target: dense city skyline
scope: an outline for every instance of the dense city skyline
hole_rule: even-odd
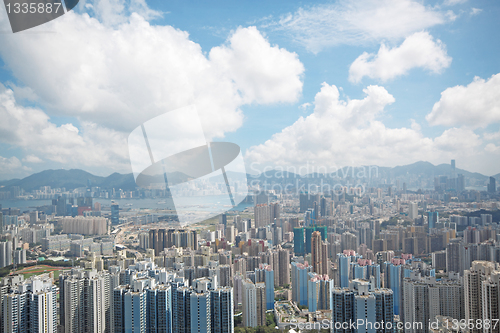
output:
[[[500,333],[500,38],[500,4],[489,0],[278,0],[274,1],[92,0],[6,0],[0,7],[0,333]]]

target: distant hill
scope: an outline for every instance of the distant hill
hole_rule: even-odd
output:
[[[78,169],[67,170],[59,169],[57,170],[47,170],[34,174],[22,179],[3,182],[3,184],[7,189],[13,186],[18,186],[27,191],[31,191],[35,189],[38,189],[42,186],[50,186],[53,188],[61,188],[63,187],[69,190],[80,187],[86,187],[88,178],[96,186],[103,181],[104,177],[95,176],[85,171]]]
[[[393,178],[411,175],[422,176],[428,178],[432,178],[441,175],[450,175],[451,169],[450,164],[441,164],[436,166],[429,162],[420,161],[409,165],[390,167],[381,167],[375,166],[378,171],[379,176],[383,178],[388,177]],[[279,182],[279,178],[296,178],[321,179],[327,177],[325,174],[315,172],[302,177],[299,175],[291,172],[276,170],[270,170],[258,175],[252,175],[250,179],[255,179]],[[487,180],[488,176],[456,168],[456,174],[462,174],[467,178],[474,178],[483,181]],[[336,174],[330,174],[332,177],[336,175],[342,179],[353,175],[353,167],[348,166],[337,170]],[[375,170],[372,166],[364,166],[366,173],[371,172],[373,178]],[[361,170],[360,167],[354,167],[354,174],[356,175]],[[494,177],[500,179],[500,173]],[[327,168],[327,171],[332,171]]]
[[[394,177],[403,176],[411,174],[419,175],[423,175],[431,177],[442,175],[449,175],[451,168],[450,164],[441,164],[436,166],[429,162],[420,161],[409,165],[402,166],[398,166],[391,168],[384,167],[379,169],[389,173]],[[467,178],[474,178],[482,180],[485,180],[489,177],[478,173],[470,172],[462,169],[456,168],[456,174],[463,174]]]
[[[90,180],[92,186],[98,186],[105,189],[112,189],[133,190],[137,187],[132,174],[126,174],[114,173],[106,177],[96,176],[88,172],[78,169],[67,170],[59,169],[57,170],[47,170],[34,174],[22,179],[13,179],[4,181],[0,181],[0,190],[8,190],[13,186],[18,186],[26,191],[30,191],[38,189],[42,186],[50,186],[53,188],[66,188],[66,190],[72,190],[76,188],[87,186],[87,180]],[[401,166],[391,167],[378,167],[379,176],[392,178],[397,177],[411,175],[431,177],[450,174],[450,165],[446,164],[434,165],[428,162],[421,161],[412,164]],[[307,175],[303,177],[291,172],[283,172],[279,170],[271,170],[259,175],[247,175],[249,180],[263,180],[279,182],[280,179],[301,178],[317,179],[325,177],[325,175],[316,173]],[[484,182],[489,177],[478,173],[474,173],[461,169],[456,169],[456,174],[463,174],[468,178],[475,178]],[[174,183],[186,181],[189,178],[184,174],[180,172],[167,174],[168,179]],[[351,174],[351,167],[345,167],[337,172],[340,177]],[[500,181],[500,173],[493,176]],[[356,173],[359,168],[355,168]]]

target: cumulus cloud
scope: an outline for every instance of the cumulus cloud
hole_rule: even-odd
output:
[[[23,177],[28,175],[31,169],[23,165],[19,159],[15,156],[8,158],[0,156],[0,179],[5,180],[3,179],[8,179],[14,177]]]
[[[244,117],[239,107],[248,103],[294,102],[301,94],[303,66],[296,55],[276,46],[271,46],[255,27],[239,28],[229,37],[227,45],[214,48],[207,57],[199,45],[190,40],[188,33],[169,26],[152,25],[140,15],[133,13],[125,22],[115,26],[110,26],[86,14],[81,15],[72,11],[45,25],[43,29],[53,31],[57,34],[0,34],[0,55],[17,79],[33,90],[49,115],[77,116],[79,120],[94,123],[120,131],[130,131],[147,120],[171,110],[193,104],[198,107],[207,138],[223,137],[226,132],[235,130],[241,126]]]
[[[493,133],[483,133],[483,137],[485,140],[492,141],[500,140],[500,132],[495,132]]]
[[[382,44],[377,54],[370,54],[365,52],[356,59],[351,65],[349,71],[349,80],[352,82],[360,82],[364,76],[374,79],[385,81],[393,79],[399,76],[407,74],[412,68],[423,68],[435,73],[439,73],[450,65],[452,60],[447,54],[444,44],[439,40],[434,41],[433,37],[427,32],[417,32],[405,39],[399,47],[389,48],[384,44]]]
[[[103,23],[110,26],[115,26],[126,22],[129,15],[133,13],[136,13],[148,21],[161,17],[163,13],[150,9],[144,0],[95,0],[88,4],[94,15]]]
[[[340,100],[337,86],[324,84],[314,99],[314,112],[306,117],[300,117],[295,123],[276,134],[263,144],[251,147],[246,153],[245,157],[250,168],[255,171],[266,166],[294,167],[299,168],[307,165],[331,169],[336,167],[370,165],[391,166],[408,164],[420,160],[441,163],[453,158],[457,159],[463,167],[468,167],[485,172],[491,172],[494,164],[484,164],[483,161],[498,161],[500,156],[486,156],[480,148],[484,141],[473,130],[464,128],[450,128],[435,138],[425,137],[421,131],[421,126],[413,119],[409,127],[389,128],[384,125],[380,118],[387,106],[395,102],[394,97],[382,86],[368,86],[364,91],[365,95],[363,99]]]
[[[440,100],[434,104],[432,111],[425,117],[430,125],[440,125],[451,126],[456,125],[474,128],[486,127],[490,124],[500,122],[500,72],[487,80],[475,77],[471,83],[466,86],[460,85],[448,88],[442,92]]]
[[[57,126],[51,122],[49,116],[41,110],[36,108],[23,107],[16,102],[13,91],[5,88],[0,94],[0,135],[0,141],[21,148],[28,153],[23,162],[36,163],[42,162],[39,156],[52,161],[62,163],[69,167],[96,166],[113,169],[121,172],[129,170],[128,154],[125,134],[87,122],[82,123],[82,132],[72,124],[65,124]],[[20,162],[16,157],[10,164]]]
[[[277,101],[286,102],[296,102],[302,90],[301,76],[304,71],[304,66],[298,59],[298,55],[276,46],[272,46],[255,27],[240,28],[228,39],[228,45],[213,48],[210,52],[209,59],[225,75],[231,78],[241,90],[244,102],[272,103]]]
[[[470,15],[473,16],[480,14],[482,11],[482,9],[476,8],[472,8],[470,12]]]
[[[452,128],[444,131],[443,134],[435,139],[434,142],[437,148],[444,151],[461,151],[471,153],[477,148],[481,145],[482,141],[480,140],[479,135],[475,134],[472,130],[468,129],[460,128]]]
[[[469,0],[445,0],[444,3],[445,5],[449,6],[453,6],[458,4],[462,4],[468,1]]]
[[[0,84],[0,112],[4,118],[0,124],[0,141],[25,150],[24,163],[48,162],[62,163],[66,167],[98,168],[103,172],[130,172],[126,137],[132,130],[146,121],[166,112],[190,105],[197,107],[207,140],[224,137],[225,133],[238,129],[243,121],[242,105],[256,103],[262,104],[295,102],[301,96],[304,67],[296,54],[272,44],[254,27],[239,28],[228,36],[227,42],[206,52],[198,44],[191,41],[187,32],[168,26],[153,25],[148,21],[162,14],[149,9],[143,0],[95,0],[80,6],[88,9],[90,13],[68,12],[63,16],[42,26],[31,29],[32,33],[0,34],[0,56],[17,81],[6,88]],[[8,31],[8,20],[4,12],[0,10],[0,27]],[[55,125],[50,117],[62,117],[69,120],[67,124]],[[25,101],[35,101],[39,108],[23,107]],[[36,33],[48,31],[55,33]]]
[[[355,1],[341,0],[336,2],[303,8],[282,17],[279,21],[267,23],[267,27],[286,33],[309,50],[316,53],[324,48],[342,44],[359,45],[385,40],[396,41],[406,37],[412,33],[444,23],[449,20],[445,12],[423,5],[420,1],[410,0],[361,0]]]
[[[34,155],[28,155],[22,159],[23,162],[28,163],[42,163],[43,161],[42,159]]]
[[[250,148],[245,155],[249,163],[273,164],[285,166],[301,166],[307,163],[321,165],[337,166],[385,163],[390,158],[407,159],[410,151],[431,145],[431,140],[424,138],[420,132],[411,128],[389,129],[376,119],[383,111],[386,106],[393,103],[395,99],[385,88],[378,86],[370,86],[363,90],[366,95],[365,99],[344,101],[339,99],[339,89],[335,86],[324,83],[314,102],[314,112],[309,116],[300,118],[293,124],[271,138],[263,144]]]

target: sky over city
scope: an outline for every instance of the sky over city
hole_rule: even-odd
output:
[[[286,1],[209,1],[81,0],[74,10],[46,24],[15,34],[11,32],[5,8],[0,5],[0,179],[23,177],[47,169],[78,168],[103,176],[116,172],[131,173],[127,138],[131,131],[156,116],[190,105],[196,106],[207,141],[232,141],[240,146],[249,172],[266,167],[300,167],[306,165],[336,167],[369,165],[394,166],[423,161],[439,164],[455,159],[458,168],[490,175],[500,173],[500,20],[500,5],[497,1],[463,0],[422,1],[406,0],[344,0],[320,2]]]

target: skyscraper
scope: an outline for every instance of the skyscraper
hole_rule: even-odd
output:
[[[493,323],[500,318],[500,271],[494,271],[482,284],[482,302],[481,306],[482,310],[482,322],[488,322]],[[500,332],[500,327],[491,325],[492,326],[489,332],[493,332],[496,333]]]
[[[333,282],[334,281],[329,279],[328,275],[319,275],[311,272],[307,274],[309,275],[307,292],[308,292],[308,312],[314,312],[318,310],[326,310],[330,309],[330,303],[331,291],[334,287]]]
[[[7,266],[12,265],[12,242],[10,241],[0,241],[0,268],[6,267]]]
[[[308,273],[311,271],[311,268],[306,261],[303,265],[302,263],[292,262],[291,266],[292,268],[292,300],[298,304],[298,305],[307,306],[308,297],[307,290]]]
[[[286,249],[282,249],[281,246],[278,246],[279,272],[279,281],[278,285],[281,287],[285,286],[290,284],[290,260],[289,251]]]
[[[465,307],[465,318],[467,322],[471,321],[475,322],[479,320],[482,321],[486,319],[498,319],[498,274],[500,274],[497,270],[498,267],[495,263],[486,261],[473,261],[470,269],[464,271],[464,285]],[[492,301],[497,303],[496,310],[490,307]],[[482,332],[476,326],[470,332]],[[491,291],[495,291],[495,287],[497,292],[496,296],[490,293]],[[490,318],[491,315],[497,315],[497,317]]]
[[[181,286],[174,291],[172,299],[173,321],[173,329],[172,329],[174,333],[191,333],[191,319],[190,313],[191,309],[190,302],[190,296],[193,291],[192,289],[187,287]]]
[[[409,210],[408,217],[412,220],[413,220],[418,217],[418,203],[414,202],[410,202],[409,205]]]
[[[234,318],[233,305],[233,289],[229,287],[225,287],[223,288],[219,288],[215,290],[210,291],[211,303],[211,317],[212,333],[230,333],[234,332],[234,323],[233,316]]]
[[[66,214],[67,207],[66,206],[66,197],[64,196],[59,196],[58,199],[54,200],[56,204],[56,215],[59,216],[65,216]]]
[[[495,193],[496,191],[496,179],[493,177],[489,177],[489,183],[487,187],[487,189],[489,193]]]
[[[463,319],[464,312],[463,309],[463,286],[459,280],[448,280],[436,281],[435,277],[422,277],[419,273],[411,272],[409,277],[405,277],[403,282],[404,306],[404,318],[405,322],[413,322],[422,323],[426,326],[429,321],[434,322],[437,316],[447,316],[459,320]],[[416,326],[405,330],[405,332],[423,332],[428,330],[418,329]]]
[[[52,279],[46,275],[34,277],[12,288],[11,292],[3,295],[3,307],[2,311],[3,323],[2,332],[13,332],[17,333],[26,332],[30,333],[32,332],[57,333],[57,296],[58,290],[56,286],[52,284]]]
[[[242,281],[243,303],[242,311],[243,321],[243,326],[250,327],[265,326],[266,320],[266,302],[265,283],[259,283],[255,284],[248,278]]]
[[[227,228],[227,216],[224,212],[223,214],[219,215],[219,224],[223,224],[225,228],[226,226]]]
[[[294,235],[294,252],[296,256],[304,256],[306,252],[305,247],[304,228],[297,227],[293,229]]]
[[[446,271],[449,272],[462,273],[463,271],[461,268],[460,254],[462,246],[460,242],[459,243],[460,239],[455,239],[457,240],[451,240],[449,244],[447,244],[446,249]]]
[[[463,174],[458,174],[457,181],[457,191],[461,192],[465,190],[465,178]]]
[[[427,212],[428,220],[428,228],[431,229],[435,228],[437,222],[438,224],[439,222],[439,215],[437,211],[429,211],[431,212]]]
[[[148,305],[147,306],[148,309],[147,314],[147,326],[150,332],[163,333],[172,333],[172,289],[170,284],[160,284],[152,288],[146,289]]]
[[[118,203],[113,202],[111,205],[111,224],[114,225],[118,225],[119,223],[119,207]]]
[[[315,202],[319,204],[320,200],[320,195],[318,194],[314,194],[306,192],[304,193],[300,193],[299,198],[299,208],[301,213],[302,213],[306,212],[309,208],[313,208]]]
[[[338,286],[341,288],[349,288],[349,281],[352,277],[351,270],[351,263],[355,263],[360,257],[355,251],[351,250],[344,250],[343,253],[340,253],[337,255],[338,259]]]
[[[270,310],[274,309],[274,272],[270,265],[263,265],[261,264],[259,269],[255,269],[256,282],[261,282],[265,283],[266,295],[266,310]]]
[[[370,286],[368,282],[360,280],[353,280],[350,284],[349,288],[334,288],[331,295],[332,313],[332,321],[334,325],[332,332],[336,333],[367,332],[383,332],[392,333],[394,329],[393,298],[393,294],[391,290],[387,289],[374,289],[374,291],[370,291]],[[348,323],[361,323],[356,325],[354,330]],[[376,327],[374,323],[383,324],[383,326]]]
[[[403,267],[401,264],[405,260],[393,260],[393,262],[389,262],[383,263],[384,271],[384,278],[385,280],[384,287],[393,290],[393,300],[394,314],[401,316],[403,315],[403,306],[402,302],[403,296],[402,297],[403,291]]]
[[[318,274],[323,275],[328,274],[328,248],[327,244],[323,242],[321,238],[321,234],[318,230],[312,233],[311,248],[311,259],[314,272]]]
[[[112,322],[110,316],[111,297],[112,296],[110,275],[106,272],[97,273],[95,270],[89,271],[85,271],[82,269],[74,269],[64,272],[59,276],[59,280],[61,288],[60,301],[61,325],[66,333],[95,332],[105,332],[111,329]]]
[[[124,333],[140,332],[141,333],[146,332],[147,326],[147,295],[145,290],[137,291],[130,290],[124,294],[123,301],[124,306],[123,307],[124,311],[123,315],[124,321]]]
[[[326,240],[327,234],[327,228],[328,227],[324,226],[313,225],[313,226],[306,227],[304,228],[305,234],[305,252],[307,253],[311,253],[311,245],[312,235],[315,231],[319,232],[321,236],[321,240]]]
[[[199,290],[191,293],[190,298],[190,309],[191,333],[197,332],[204,333],[211,333],[211,308],[210,293],[206,291]]]
[[[266,311],[267,305],[266,288],[265,283],[256,283],[255,285],[257,298],[256,296],[257,304],[257,326],[266,326]]]

